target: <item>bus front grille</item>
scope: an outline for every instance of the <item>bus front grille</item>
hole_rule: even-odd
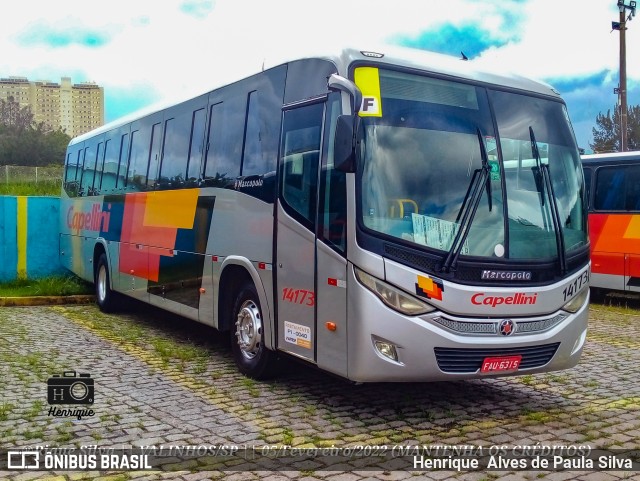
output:
[[[485,358],[490,357],[499,357],[521,355],[522,359],[520,363],[519,370],[528,369],[540,367],[547,364],[552,358],[558,349],[560,342],[545,345],[511,348],[434,348],[435,353],[438,365],[441,371],[449,373],[474,373],[479,371]]]

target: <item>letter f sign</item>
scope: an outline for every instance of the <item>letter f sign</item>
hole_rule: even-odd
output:
[[[363,96],[362,103],[360,111],[361,115],[373,116],[377,116],[380,114],[379,103],[377,98],[372,96]]]

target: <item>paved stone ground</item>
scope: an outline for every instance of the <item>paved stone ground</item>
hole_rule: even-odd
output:
[[[594,448],[640,448],[640,311],[623,307],[615,309],[592,305],[589,337],[581,363],[572,370],[539,375],[448,383],[353,385],[296,363],[284,364],[282,375],[270,382],[258,383],[237,374],[226,337],[205,326],[140,305],[117,315],[104,315],[93,306],[62,306],[0,309],[0,448],[43,446],[56,447],[112,447],[232,444],[259,448],[265,445],[287,445],[299,447],[425,445],[588,445]],[[617,471],[598,472],[506,471],[476,472],[394,470],[394,463],[375,471],[358,469],[358,462],[327,470],[312,462],[295,471],[262,470],[239,472],[197,467],[195,462],[176,465],[171,471],[93,472],[0,472],[0,478],[15,481],[97,479],[105,481],[177,479],[196,481],[203,479],[363,481],[367,480],[440,479],[482,480],[565,479],[601,480],[640,479],[640,473]],[[46,379],[67,369],[90,374],[95,383],[94,415],[76,420],[49,416]]]

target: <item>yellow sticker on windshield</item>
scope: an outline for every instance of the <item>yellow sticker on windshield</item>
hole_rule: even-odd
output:
[[[354,79],[356,84],[362,93],[362,103],[359,114],[362,117],[368,116],[377,117],[382,117],[382,110],[380,88],[379,72],[378,68],[372,67],[360,67],[355,69]]]

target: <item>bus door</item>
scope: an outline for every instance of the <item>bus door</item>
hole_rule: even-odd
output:
[[[346,210],[345,196],[329,199],[328,194],[339,185],[344,191],[344,183],[337,182],[326,165],[327,147],[323,148],[323,124],[331,126],[330,115],[325,115],[325,102],[304,105],[284,112],[280,165],[281,180],[277,208],[276,274],[277,318],[277,348],[317,363],[330,371],[346,374],[346,259],[332,242],[344,248],[345,241],[338,239],[346,235],[346,221],[334,218],[339,214],[333,210]],[[332,237],[329,228],[322,227],[332,221]],[[331,330],[327,322],[333,322],[337,329]]]

